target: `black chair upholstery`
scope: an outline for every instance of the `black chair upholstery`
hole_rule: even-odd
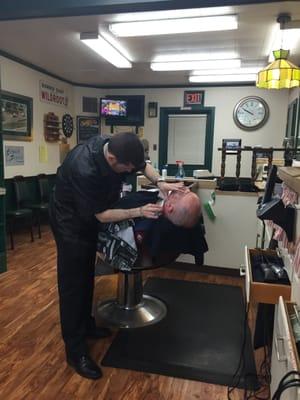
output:
[[[37,218],[38,230],[39,238],[41,238],[41,214],[44,213],[48,212],[49,205],[50,189],[48,178],[46,174],[39,174],[37,177],[38,186],[40,202],[35,204],[31,204],[31,208],[34,212]]]
[[[33,232],[33,214],[32,210],[29,205],[30,203],[30,196],[26,181],[23,176],[19,175],[13,178],[14,196],[15,194],[16,210],[11,210],[6,212],[8,229],[9,231],[11,245],[11,249],[14,249],[14,240],[13,236],[14,226],[16,220],[22,219],[29,223],[31,236],[31,241],[34,241]]]

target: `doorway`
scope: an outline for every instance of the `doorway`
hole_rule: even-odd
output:
[[[195,169],[206,169],[211,171],[212,163],[213,138],[214,130],[214,117],[215,107],[205,107],[195,110],[185,110],[175,107],[166,108],[162,107],[160,111],[159,151],[159,166],[160,170],[164,165],[168,164],[168,176],[175,176],[177,171],[177,166],[176,161],[180,160],[184,161],[184,168],[186,176],[192,176]]]

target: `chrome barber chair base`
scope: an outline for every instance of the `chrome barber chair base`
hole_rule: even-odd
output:
[[[123,307],[115,300],[110,300],[98,304],[97,309],[97,316],[105,323],[111,326],[122,328],[137,328],[142,327],[156,323],[163,319],[167,313],[167,306],[160,300],[148,295],[143,295],[142,300],[139,304],[132,308],[127,308]]]

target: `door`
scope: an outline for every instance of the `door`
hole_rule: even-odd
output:
[[[184,161],[184,168],[186,176],[192,176],[195,169],[207,169],[211,171],[212,161],[213,134],[214,118],[214,107],[204,107],[198,110],[183,110],[179,108],[160,108],[160,115],[159,150],[159,168],[161,169],[164,165],[168,164],[168,176],[175,176],[177,171],[177,166],[176,161],[180,160]]]

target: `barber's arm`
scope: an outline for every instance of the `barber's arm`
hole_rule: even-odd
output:
[[[162,211],[162,206],[155,204],[150,203],[141,207],[129,209],[108,209],[102,212],[95,215],[98,220],[102,223],[118,222],[123,220],[136,218],[140,217],[144,218],[157,219],[159,215]]]
[[[178,190],[185,190],[184,184],[183,182],[169,183],[164,181],[158,173],[152,166],[151,164],[147,163],[146,162],[146,166],[143,172],[146,177],[161,190],[161,192],[166,196],[169,191]]]

